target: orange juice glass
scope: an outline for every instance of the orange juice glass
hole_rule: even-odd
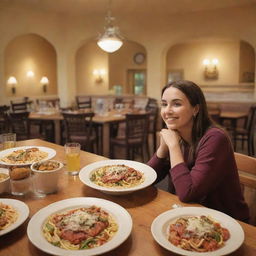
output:
[[[66,165],[66,167],[68,174],[72,175],[76,175],[79,173],[80,169],[80,154],[81,146],[79,143],[75,143],[71,142],[73,143],[66,143],[65,146]]]

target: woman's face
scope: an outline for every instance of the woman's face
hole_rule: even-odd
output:
[[[194,107],[192,106],[191,105],[187,97],[178,89],[173,87],[168,87],[164,92],[162,96],[161,109],[161,115],[168,129],[176,130],[180,132],[189,130],[190,131],[192,130],[193,122],[193,116],[197,114],[198,110],[198,106]]]

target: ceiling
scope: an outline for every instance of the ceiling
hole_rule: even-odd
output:
[[[75,15],[86,14],[90,15],[93,14],[105,14],[110,5],[113,14],[118,16],[131,14],[148,15],[156,14],[167,15],[182,13],[195,12],[225,8],[238,7],[251,5],[256,3],[256,0],[0,0],[0,8],[8,7],[9,8],[28,8],[60,13]]]

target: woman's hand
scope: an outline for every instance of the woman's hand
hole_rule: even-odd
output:
[[[161,138],[170,150],[178,146],[179,147],[180,136],[177,131],[169,129],[162,129],[160,132],[160,136]]]
[[[159,158],[167,158],[169,153],[169,151],[168,147],[165,142],[161,134],[161,131],[159,135],[160,139],[160,144],[158,148],[156,153]]]
[[[160,143],[161,141],[160,146],[158,150],[159,150],[161,146],[161,142],[162,144],[162,150],[167,150],[167,155],[169,152],[170,157],[170,161],[171,167],[173,167],[178,164],[184,162],[184,161],[180,146],[180,139],[181,139],[179,134],[177,131],[169,129],[162,129],[160,132],[160,139],[161,137]],[[160,151],[161,154],[164,151]],[[158,155],[158,151],[157,152],[157,157]]]

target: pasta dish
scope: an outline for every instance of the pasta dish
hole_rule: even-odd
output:
[[[37,148],[30,148],[26,149],[22,149],[16,150],[9,154],[0,160],[8,164],[29,164],[45,159],[48,155],[48,153],[46,152],[41,151]]]
[[[214,251],[224,246],[225,241],[229,239],[230,235],[229,231],[225,228],[224,228],[217,222],[210,217],[202,216],[191,216],[189,217],[183,217],[179,218],[173,223],[169,226],[168,235],[168,240],[174,245],[185,250],[192,251],[201,252],[205,252]]]
[[[4,204],[0,202],[0,230],[3,230],[10,226],[12,224],[16,222],[18,218],[18,213],[12,206]]]
[[[110,166],[105,166],[98,168],[92,172],[90,179],[91,181],[100,186],[107,187],[119,187],[128,188],[136,186],[144,182],[144,177],[143,173],[138,171],[133,168],[129,167],[125,165],[108,165]]]
[[[88,208],[83,207],[81,208],[77,208],[65,211],[51,215],[43,225],[43,234],[47,241],[54,245],[64,249],[73,250],[77,250],[88,249],[100,246],[107,242],[114,236],[118,229],[118,226],[110,214],[100,208],[101,207],[92,206]]]

